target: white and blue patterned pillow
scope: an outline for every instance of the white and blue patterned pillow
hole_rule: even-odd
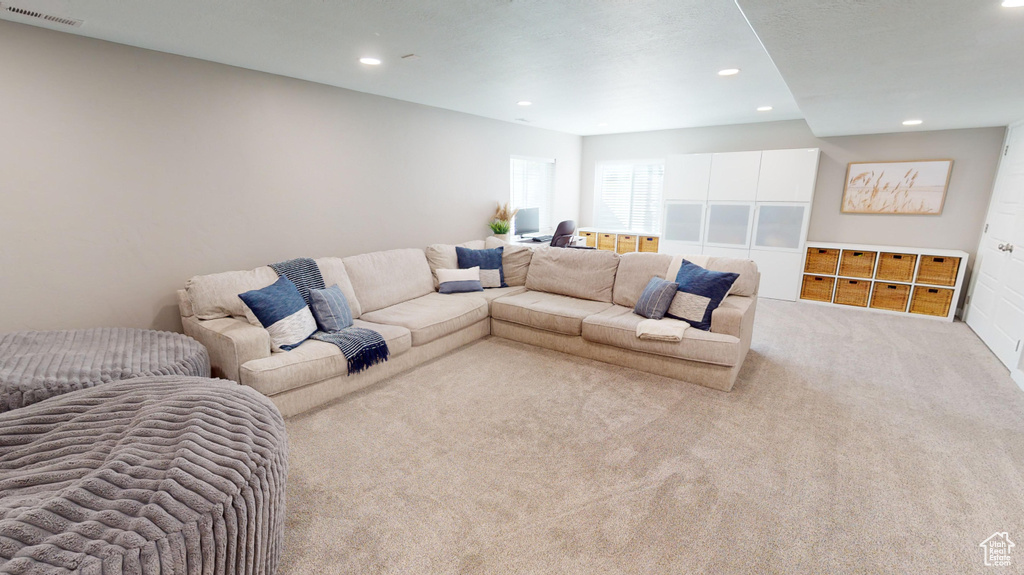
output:
[[[634,313],[650,319],[663,319],[678,290],[678,284],[658,277],[653,277],[644,289],[635,306]]]
[[[344,294],[336,283],[329,288],[309,290],[310,306],[317,325],[321,331],[331,333],[340,331],[353,325],[353,319],[350,307]]]
[[[439,282],[439,293],[446,294],[457,293],[476,292],[483,291],[481,279],[481,271],[479,267],[472,267],[467,269],[440,269],[436,270],[437,277]]]
[[[310,310],[294,283],[282,276],[275,283],[268,287],[239,294],[240,298],[270,335],[272,349],[276,351],[287,351],[296,347],[316,332],[316,323]]]
[[[667,312],[668,316],[684,320],[694,327],[706,331],[710,331],[712,314],[728,294],[740,274],[714,271],[705,269],[684,259],[676,277],[678,290]]]

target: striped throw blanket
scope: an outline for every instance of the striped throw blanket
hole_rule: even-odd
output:
[[[352,326],[337,332],[316,331],[310,338],[336,345],[347,359],[349,375],[360,372],[374,365],[389,360],[389,349],[382,335],[376,331]],[[310,302],[309,290],[314,289],[324,289],[326,286],[318,266],[314,260],[309,258],[299,258],[269,265],[280,276],[286,277],[296,285],[308,306]]]

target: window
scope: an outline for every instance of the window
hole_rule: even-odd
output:
[[[539,208],[539,226],[542,231],[548,231],[554,229],[554,181],[555,161],[551,159],[542,159],[519,157],[511,157],[511,202],[513,207],[517,209],[528,208]]]
[[[601,229],[656,234],[660,233],[660,219],[664,170],[664,161],[656,161],[599,163],[598,168],[594,215],[595,224]]]

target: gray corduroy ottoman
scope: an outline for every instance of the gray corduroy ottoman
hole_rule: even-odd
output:
[[[51,397],[105,383],[152,375],[177,375],[210,377],[209,356],[204,346],[190,337],[178,333],[128,328],[95,328],[91,329],[56,331],[25,331],[0,335],[0,413],[35,403]]]
[[[225,380],[176,376],[141,377],[76,391],[0,415],[0,573],[106,575],[273,575],[283,546],[287,461],[287,440],[283,419],[271,401],[253,389]]]

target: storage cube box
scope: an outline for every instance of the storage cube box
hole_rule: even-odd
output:
[[[861,307],[867,307],[870,293],[871,282],[867,280],[854,280],[841,278],[837,280],[835,295],[833,302],[837,304],[847,305]]]
[[[804,272],[808,274],[817,274],[834,275],[837,269],[840,251],[839,249],[821,248],[808,248]]]
[[[835,277],[812,275],[804,275],[802,285],[800,299],[823,302],[832,302],[833,289],[835,285]]]
[[[870,308],[903,312],[907,310],[907,306],[910,294],[910,285],[902,284],[879,282],[873,284]]]
[[[865,278],[871,279],[874,274],[874,269],[877,252],[872,251],[844,250],[841,255],[838,275],[846,277]]]
[[[629,234],[618,234],[616,242],[616,252],[620,254],[638,251],[637,250],[637,236]]]
[[[921,283],[933,285],[950,286],[955,286],[957,275],[959,270],[960,258],[954,257],[945,257],[924,255],[922,257],[919,270],[916,279],[916,283]]]
[[[878,262],[878,268],[876,274],[876,279],[897,282],[904,282],[908,283],[912,281],[914,277],[914,272],[918,257],[914,254],[883,252],[879,255]]]
[[[925,286],[915,286],[909,312],[911,313],[934,316],[940,316],[944,317],[948,314],[952,301],[954,290],[941,288],[932,288]]]

